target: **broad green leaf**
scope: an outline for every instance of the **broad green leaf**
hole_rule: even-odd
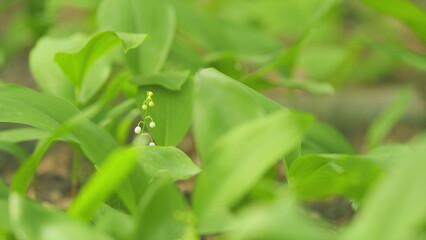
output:
[[[373,149],[366,154],[366,157],[370,159],[379,165],[382,169],[387,169],[391,168],[394,164],[412,153],[412,149],[408,145],[400,144],[391,144],[387,145],[381,145],[378,147]]]
[[[64,38],[51,37],[47,36],[40,38],[35,47],[31,50],[29,63],[31,71],[38,85],[45,92],[73,102],[80,101],[80,103],[86,103],[94,94],[98,92],[107,79],[110,73],[110,61],[107,56],[105,56],[95,62],[85,75],[82,88],[79,94],[77,96],[73,85],[54,60],[54,57],[57,52],[73,52],[80,49],[89,38],[80,34],[76,34],[70,37]]]
[[[101,207],[92,221],[95,223],[95,227],[101,231],[107,233],[116,239],[129,239],[131,235],[135,230],[135,223],[131,215],[129,215],[123,212],[113,208],[105,204],[101,206]]]
[[[99,33],[94,36],[86,43],[82,49],[74,53],[68,53],[60,52],[55,55],[55,61],[64,73],[77,89],[80,89],[85,75],[94,63],[98,59],[119,45],[121,45],[125,54],[131,49],[138,47],[145,39],[147,34],[118,33],[111,31],[105,31]]]
[[[76,108],[67,102],[59,98],[39,93],[33,90],[21,86],[13,85],[4,85],[0,87],[0,122],[9,122],[25,124],[51,132],[62,126],[63,123],[80,113]],[[89,121],[85,121],[80,126],[64,136],[67,139],[79,143],[83,151],[93,163],[101,163],[108,153],[118,145],[108,133]]]
[[[200,52],[215,52],[234,51],[240,55],[244,56],[263,55],[277,51],[280,47],[280,42],[268,35],[261,32],[257,31],[250,27],[242,24],[235,24],[222,18],[217,17],[210,12],[197,7],[192,1],[185,0],[181,1],[171,1],[176,9],[178,19],[177,24],[179,38],[177,38],[179,49],[176,46],[173,50],[178,50],[183,51],[179,48],[187,47],[186,51],[179,54],[184,57],[188,56],[186,52],[191,51],[190,55],[194,55],[190,61],[196,63],[192,65],[200,64],[196,56]],[[240,40],[245,38],[245,42]]]
[[[144,112],[141,108],[142,103],[145,99],[147,90],[154,93],[153,100],[155,103],[155,107],[148,107],[148,113],[153,119],[156,124],[156,128],[149,128],[149,132],[151,133],[154,140],[157,145],[174,146],[178,144],[186,134],[192,122],[193,79],[189,78],[179,91],[173,91],[160,86],[155,85],[145,86],[141,87],[137,99],[138,106],[143,116]]]
[[[134,214],[136,223],[136,231],[133,239],[137,240],[142,239],[179,239],[183,236],[187,223],[184,219],[180,219],[178,216],[189,211],[183,194],[173,184],[174,180],[187,179],[200,171],[189,158],[179,150],[173,147],[143,147],[144,150],[140,156],[134,172],[130,175],[130,180],[133,192],[137,201],[137,209]]]
[[[179,91],[187,80],[189,76],[190,72],[187,70],[183,70],[181,71],[169,71],[151,75],[149,76],[143,76],[135,77],[132,79],[132,83],[137,85],[146,86],[152,85],[161,86],[169,90],[175,91]]]
[[[346,155],[306,155],[295,160],[291,166],[288,176],[289,187],[302,199],[322,199],[333,196],[345,196],[360,202],[369,188],[381,174],[383,170],[378,164],[366,157]]]
[[[313,153],[317,154],[322,153],[332,153],[353,154],[356,152],[351,145],[345,137],[336,129],[332,126],[326,123],[316,121],[318,122],[313,123],[306,136],[302,143],[302,154],[306,154]]]
[[[373,148],[382,142],[401,118],[403,116],[406,109],[411,99],[412,91],[410,88],[405,88],[400,91],[398,96],[390,106],[378,116],[370,126],[367,133],[367,144],[369,148]]]
[[[134,238],[136,240],[152,240],[175,239],[182,239],[184,232],[187,223],[182,219],[177,218],[183,214],[189,214],[189,209],[186,203],[183,195],[177,188],[177,187],[167,182],[157,180],[153,180],[145,193],[140,202],[137,215],[136,216],[136,226],[137,226]]]
[[[133,186],[133,191],[138,199],[143,197],[144,193],[149,188],[151,181],[158,179],[167,183],[171,183],[177,180],[184,180],[198,173],[201,170],[193,163],[191,159],[178,149],[174,147],[145,146],[141,147],[144,151],[139,155],[139,159],[134,171],[130,178]]]
[[[85,221],[90,220],[93,215],[97,210],[101,203],[106,200],[108,196],[115,192],[116,188],[120,186],[121,182],[130,174],[142,150],[139,148],[133,147],[135,148],[128,148],[116,150],[115,152],[111,153],[98,169],[97,174],[93,176],[86,184],[74,200],[68,210],[68,213],[71,217]]]
[[[47,137],[48,133],[45,131],[36,128],[32,128],[24,127],[23,128],[19,128],[11,129],[0,131],[0,141],[5,142],[15,143],[29,141],[42,139],[41,138]]]
[[[239,216],[239,220],[238,229],[228,238],[231,240],[264,239],[272,240],[285,239],[316,240],[327,240],[334,239],[329,231],[320,227],[320,225],[309,218],[307,214],[297,205],[296,201],[287,197],[282,197],[270,203],[259,204],[243,209]]]
[[[98,173],[91,178],[81,191],[72,204],[69,209],[69,215],[75,218],[88,221],[91,218],[103,201],[120,187],[120,183],[131,174],[136,163],[139,168],[143,170],[145,174],[151,178],[167,179],[170,184],[177,180],[186,179],[196,174],[200,171],[186,155],[175,147],[169,147],[137,146],[118,150],[112,153],[98,169]]]
[[[0,150],[7,152],[18,158],[20,160],[24,160],[27,158],[28,154],[23,148],[18,145],[14,143],[0,141]]]
[[[426,188],[423,186],[426,181],[426,162],[423,160],[426,155],[426,142],[424,141],[416,146],[413,153],[406,156],[400,161],[396,162],[387,174],[383,176],[366,197],[363,206],[351,225],[343,235],[341,239],[346,240],[367,240],[386,239],[391,240],[414,239],[419,239],[420,233],[425,233],[423,228],[426,217],[426,203],[424,200],[426,197]]]
[[[80,34],[76,34],[67,38],[57,38],[46,36],[43,37],[38,40],[34,48],[31,50],[29,58],[29,63],[32,74],[38,85],[44,92],[69,100],[74,102],[74,90],[72,84],[63,73],[59,67],[54,61],[55,54],[60,51],[74,51],[85,42],[86,38]],[[105,68],[100,66],[99,66],[99,70]]]
[[[396,58],[409,65],[422,71],[426,71],[426,56],[401,47],[394,46],[386,44],[380,43],[374,43],[375,42],[371,43],[371,45],[376,48]]]
[[[200,170],[192,161],[186,154],[177,148],[173,147],[151,147],[145,147],[142,153],[139,157],[138,165],[142,167],[146,174],[153,178],[169,179],[173,182],[177,180],[182,180],[187,179],[199,173]]]
[[[215,141],[212,145],[204,159],[203,171],[197,180],[193,198],[194,208],[199,218],[199,223],[200,231],[204,233],[210,233],[219,232],[233,227],[229,222],[229,209],[240,200],[244,195],[279,159],[283,154],[287,154],[297,146],[302,139],[312,120],[310,116],[302,114],[291,113],[286,111],[279,111],[260,119],[256,119],[240,125],[231,130]],[[235,144],[239,144],[237,148]]]
[[[86,240],[112,240],[112,238],[105,234],[89,226],[71,219],[63,213],[56,210],[44,208],[39,204],[26,199],[13,192],[9,198],[9,207],[10,221],[13,231],[19,240],[55,240],[59,239],[66,240],[73,240],[77,239]]]
[[[113,30],[122,32],[139,33],[148,33],[150,37],[146,41],[143,46],[139,47],[136,51],[129,52],[125,57],[130,68],[135,75],[149,75],[157,73],[161,70],[166,60],[174,35],[176,18],[174,10],[167,0],[142,0],[138,1],[130,0],[106,0],[101,3],[98,14],[98,19],[101,29],[106,30]]]
[[[283,106],[265,97],[254,90],[223,74],[214,69],[204,69],[198,73],[195,80],[194,125],[194,131],[197,148],[203,161],[205,161],[204,156],[216,139],[234,127],[242,123],[255,119],[260,118],[275,111],[285,109]]]
[[[14,85],[5,85],[0,87],[0,122],[11,122],[31,125],[38,128],[51,132],[50,136],[40,141],[35,150],[32,156],[27,159],[18,170],[14,177],[12,185],[13,189],[20,193],[24,193],[41,159],[47,150],[54,141],[62,137],[70,141],[78,143],[85,154],[95,165],[104,160],[110,151],[117,147],[115,140],[106,132],[88,120],[88,116],[97,110],[94,108],[89,108],[86,112],[80,113],[77,109],[67,102],[56,97],[41,94],[27,88]],[[29,97],[33,101],[26,101]]]
[[[396,18],[403,22],[413,30],[426,42],[426,30],[424,27],[426,24],[426,12],[421,8],[410,1],[404,0],[360,0],[364,3],[382,13]]]

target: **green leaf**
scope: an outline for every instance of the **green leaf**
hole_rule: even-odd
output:
[[[360,202],[369,188],[381,174],[383,170],[378,164],[366,157],[346,155],[333,155],[306,155],[299,158],[292,164],[288,176],[289,185],[293,191],[295,191],[300,198],[305,199],[322,199],[333,196],[345,196]]]
[[[67,102],[59,98],[39,93],[33,90],[17,85],[4,85],[0,87],[0,122],[10,122],[30,125],[43,130],[51,132],[61,127],[63,123],[80,113],[76,108]],[[108,154],[112,150],[117,146],[115,140],[105,131],[89,121],[85,121],[80,126],[64,136],[67,139],[79,143],[83,151],[93,163],[100,163]],[[31,101],[26,100],[31,98]]]
[[[189,78],[179,91],[175,91],[169,90],[160,86],[153,85],[141,87],[137,98],[138,108],[143,113],[141,106],[146,96],[146,91],[150,91],[154,93],[153,100],[156,106],[148,108],[148,115],[150,115],[156,124],[156,128],[149,128],[149,132],[151,133],[154,140],[157,145],[174,146],[178,144],[186,134],[192,122],[193,79]]]
[[[417,69],[422,71],[426,71],[426,56],[416,52],[400,47],[390,45],[381,43],[376,43],[372,42],[371,45],[379,50],[380,50],[388,54]]]
[[[142,239],[156,239],[160,240],[165,239],[179,239],[183,236],[186,225],[191,224],[178,216],[183,214],[186,215],[189,210],[183,195],[172,183],[176,180],[187,179],[200,171],[189,158],[179,150],[173,147],[144,147],[144,150],[140,156],[135,170],[130,177],[132,190],[138,203],[137,209],[134,214],[136,223],[136,231],[133,239],[137,240]]]
[[[73,202],[68,211],[69,215],[74,218],[88,221],[94,215],[98,207],[119,187],[121,182],[132,173],[136,162],[140,168],[143,169],[144,173],[152,178],[156,178],[167,179],[171,182],[191,177],[200,171],[186,155],[175,147],[168,147],[136,146],[115,151],[107,158],[99,168],[97,174],[93,176],[83,188]]]
[[[410,88],[404,88],[399,92],[398,96],[390,106],[378,116],[370,126],[367,133],[367,144],[369,148],[373,148],[382,142],[398,122],[402,117],[411,99],[412,91]]]
[[[330,83],[324,82],[320,82],[312,80],[304,80],[290,79],[286,79],[282,81],[282,82],[284,86],[290,89],[301,89],[306,91],[310,93],[321,95],[331,95],[335,93],[335,89],[334,88]]]
[[[142,150],[138,147],[119,149],[109,155],[99,168],[96,175],[92,176],[74,200],[68,210],[68,213],[71,217],[85,221],[89,221],[96,212],[101,203],[106,200],[108,196],[115,192],[116,188],[119,187],[121,182],[131,173],[141,151]]]
[[[310,219],[307,214],[304,213],[293,199],[286,197],[282,197],[270,203],[259,204],[243,209],[240,214],[239,223],[239,228],[233,233],[229,239],[235,240],[254,239],[277,239],[292,239],[315,240],[327,240],[334,239],[331,235],[328,230],[321,228],[319,224]]]
[[[34,48],[31,50],[29,58],[29,63],[32,74],[38,85],[44,92],[72,101],[74,101],[74,90],[72,84],[63,73],[59,67],[54,61],[55,54],[60,51],[72,51],[77,50],[79,46],[83,45],[86,39],[82,34],[76,34],[66,38],[58,38],[46,36],[43,37],[38,40]],[[105,68],[100,66],[99,66],[98,70]],[[93,71],[97,71],[95,68]]]
[[[190,71],[186,70],[181,70],[183,71],[169,71],[151,75],[149,76],[139,76],[135,77],[132,79],[132,83],[138,85],[143,86],[147,86],[152,85],[161,86],[169,90],[175,91],[179,91],[187,80],[190,74]]]
[[[382,13],[396,18],[403,22],[413,30],[426,42],[426,30],[424,27],[426,24],[426,12],[421,8],[413,3],[409,1],[403,0],[360,0],[364,3]]]
[[[240,125],[213,142],[210,150],[204,159],[203,171],[197,180],[193,198],[194,208],[199,218],[199,223],[200,231],[204,233],[212,233],[225,230],[225,229],[234,227],[229,223],[229,210],[237,201],[241,199],[244,195],[278,160],[283,154],[287,154],[297,146],[302,139],[309,126],[312,119],[309,115],[290,113],[286,111],[279,111],[260,119],[256,119]],[[239,146],[236,148],[236,142]]]
[[[384,175],[366,197],[363,206],[351,225],[341,239],[346,240],[357,240],[361,239],[366,240],[385,239],[389,240],[412,239],[418,239],[420,233],[425,233],[423,228],[426,217],[426,203],[424,200],[426,197],[426,188],[423,186],[426,181],[426,162],[423,160],[426,155],[426,142],[422,141],[414,150],[414,152],[404,157],[403,161],[398,161],[390,170],[388,174]]]
[[[13,231],[19,240],[55,240],[59,239],[66,240],[73,240],[77,239],[86,240],[112,240],[112,238],[105,234],[80,222],[71,219],[61,212],[45,208],[38,204],[22,197],[15,193],[12,193],[9,198],[9,207],[10,221]]]
[[[11,154],[16,157],[20,160],[23,160],[27,158],[28,154],[23,148],[16,144],[8,142],[4,142],[0,141],[0,150],[2,150]]]
[[[1,211],[0,218],[0,239],[1,239],[3,231],[4,232],[9,232],[11,229],[9,217],[9,205],[7,199],[7,197],[1,197],[0,195],[0,213]]]
[[[165,62],[173,39],[175,28],[175,24],[176,20],[174,10],[167,0],[156,0],[158,1],[146,0],[137,1],[129,0],[106,0],[101,3],[98,14],[98,19],[101,29],[106,30],[113,30],[122,32],[141,33],[148,33],[150,37],[142,46],[135,51],[130,52],[125,57],[130,68],[135,75],[149,75],[157,73],[161,70]]]
[[[139,157],[139,165],[142,167],[146,174],[153,178],[169,179],[173,182],[177,180],[182,180],[187,179],[199,173],[200,170],[192,161],[187,155],[177,148],[173,147],[163,147],[155,146],[145,147],[142,153]]]
[[[206,161],[204,157],[214,141],[219,137],[234,127],[242,123],[255,119],[260,118],[272,112],[285,109],[283,106],[265,97],[254,90],[214,69],[204,69],[198,73],[196,77],[195,92],[194,115],[194,132],[197,148],[204,163]]]
[[[118,146],[115,140],[105,131],[87,120],[89,115],[96,111],[100,107],[93,108],[89,108],[86,112],[80,113],[77,109],[67,102],[56,97],[41,94],[27,88],[14,85],[5,85],[0,87],[0,122],[11,122],[31,125],[51,132],[50,136],[40,141],[31,157],[26,160],[18,170],[14,177],[12,184],[12,188],[19,193],[24,193],[41,159],[51,144],[57,139],[62,137],[70,141],[78,143],[85,154],[95,164],[100,163],[108,154],[112,150]],[[26,99],[31,99],[34,101],[26,101]]]
[[[382,145],[373,149],[365,156],[370,159],[376,163],[382,168],[387,170],[388,169],[392,167],[395,163],[404,158],[412,153],[412,149],[408,145],[400,144],[390,144],[386,145]]]
[[[48,136],[48,132],[35,128],[31,128],[26,127],[22,128],[19,128],[4,130],[0,132],[0,141],[5,142],[14,143],[30,141],[34,140],[38,140]]]
[[[140,202],[138,209],[138,213],[135,220],[137,226],[134,238],[136,240],[152,240],[175,239],[182,239],[186,224],[183,219],[177,218],[180,216],[189,214],[189,209],[181,192],[177,188],[177,187],[167,182],[155,180],[149,184],[150,185]]]
[[[318,122],[313,123],[306,136],[302,143],[302,153],[305,154],[313,153],[317,154],[324,153],[334,153],[353,154],[356,152],[351,145],[345,137],[336,129],[332,126],[326,123],[316,121]]]
[[[73,52],[78,50],[88,41],[88,37],[80,34],[76,34],[66,38],[59,38],[46,36],[41,38],[40,39],[30,53],[30,69],[38,85],[45,92],[62,98],[72,102],[86,103],[93,95],[97,93],[102,86],[106,81],[110,73],[111,68],[108,56],[104,56],[94,63],[85,75],[80,93],[76,93],[73,85],[58,65],[54,60],[55,54],[62,51],[68,51]]]
[[[95,227],[101,231],[107,233],[116,239],[129,239],[130,235],[135,231],[135,223],[132,216],[120,211],[105,204],[101,206],[101,207],[93,220],[94,224],[95,222]]]
[[[105,31],[99,33],[94,36],[86,43],[82,49],[74,53],[68,53],[60,52],[55,55],[55,61],[59,66],[70,81],[74,84],[76,88],[80,89],[85,75],[94,63],[94,62],[117,46],[121,44],[125,53],[131,49],[138,47],[145,39],[147,35],[145,34],[119,33],[111,31]]]

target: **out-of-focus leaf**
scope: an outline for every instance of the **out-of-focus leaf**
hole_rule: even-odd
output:
[[[329,83],[325,82],[320,82],[312,80],[306,80],[308,81],[303,80],[291,79],[284,79],[282,82],[285,87],[292,89],[301,89],[306,91],[310,93],[321,95],[330,95],[334,94],[335,90],[333,86]]]
[[[82,82],[87,72],[94,63],[98,59],[119,45],[122,45],[123,50],[126,54],[131,49],[138,47],[145,39],[147,34],[125,33],[109,31],[105,31],[99,33],[94,36],[86,43],[82,49],[74,53],[68,53],[60,52],[55,55],[55,61],[59,66],[70,81],[74,84],[77,89],[81,88]]]
[[[148,33],[150,37],[146,41],[143,46],[134,51],[128,53],[125,57],[130,68],[135,75],[149,75],[157,73],[161,70],[166,60],[174,35],[176,18],[174,10],[167,0],[156,0],[158,1],[146,0],[137,1],[129,0],[107,0],[102,2],[99,9],[98,19],[101,29],[106,30],[113,30],[122,32],[143,33]]]
[[[73,240],[77,239],[86,240],[112,240],[112,238],[105,234],[80,222],[71,219],[61,212],[45,208],[38,204],[22,197],[15,193],[12,193],[9,198],[9,205],[10,223],[14,232],[18,239],[23,240],[55,240],[59,239],[66,240]]]
[[[62,98],[72,101],[74,100],[74,90],[72,84],[63,73],[59,67],[54,61],[55,54],[60,51],[74,51],[85,42],[86,38],[82,34],[76,35],[66,38],[55,38],[46,36],[39,39],[33,49],[31,50],[29,58],[29,63],[32,74],[38,85],[43,91]],[[98,71],[105,67],[98,66]]]
[[[50,132],[55,130],[68,120],[80,113],[77,109],[67,102],[59,98],[39,93],[33,90],[21,86],[13,85],[4,85],[0,87],[0,122],[10,122],[30,125]],[[64,137],[69,140],[80,143],[82,149],[91,161],[95,163],[100,163],[108,154],[112,150],[117,146],[115,140],[106,132],[89,121],[86,121]],[[31,98],[31,102],[26,100]]]
[[[45,152],[52,143],[60,137],[78,143],[85,154],[95,165],[104,160],[110,151],[117,147],[115,140],[106,132],[88,120],[88,115],[92,114],[95,109],[91,108],[85,112],[81,113],[69,103],[56,97],[41,94],[27,88],[15,85],[5,85],[0,87],[0,121],[27,124],[51,132],[50,136],[40,141],[31,157],[26,160],[18,170],[14,177],[12,184],[13,189],[20,193],[24,193],[41,159]],[[26,101],[26,99],[32,99],[32,101]]]
[[[156,128],[149,128],[149,131],[152,135],[156,144],[166,146],[175,146],[180,142],[187,132],[192,122],[193,79],[189,78],[179,91],[173,91],[160,86],[152,85],[141,87],[137,99],[138,107],[143,115],[145,113],[141,108],[142,103],[146,97],[146,92],[150,91],[154,93],[153,100],[155,103],[155,107],[148,107],[148,113],[153,119],[156,124]]]
[[[210,233],[219,232],[233,227],[230,221],[229,210],[262,176],[271,167],[276,163],[283,154],[287,154],[297,146],[302,139],[312,120],[310,116],[301,114],[292,113],[285,111],[279,111],[263,118],[250,121],[235,128],[225,134],[214,142],[207,155],[205,155],[203,169],[202,173],[197,180],[193,198],[194,208],[199,218],[199,223],[200,231],[204,233]],[[237,149],[235,144],[239,144]]]
[[[137,226],[134,238],[136,240],[152,240],[175,239],[180,239],[183,237],[186,224],[182,219],[178,219],[178,216],[182,214],[188,214],[189,210],[187,206],[183,195],[177,188],[177,187],[169,183],[157,179],[157,180],[152,181],[147,191],[142,198],[138,208],[138,213],[136,217],[136,226]]]
[[[188,157],[182,152],[176,148],[172,147],[167,147],[137,146],[129,148],[117,150],[110,155],[100,167],[97,174],[92,177],[75,199],[68,211],[69,215],[75,218],[88,221],[91,218],[103,201],[104,201],[119,187],[121,182],[131,173],[136,162],[141,169],[143,169],[144,173],[152,178],[160,179],[164,180],[167,179],[169,183],[182,179],[186,179],[196,174],[200,171]]]
[[[293,77],[293,72],[297,62],[300,53],[312,36],[312,32],[315,26],[321,22],[333,8],[337,3],[339,1],[333,0],[329,0],[325,1],[322,1],[320,5],[312,16],[305,28],[303,30],[301,35],[296,42],[283,51],[275,58],[271,61],[269,63],[265,64],[247,77],[242,81],[249,83],[262,77],[273,70],[278,69],[280,70],[285,78],[289,78]]]
[[[411,28],[426,42],[426,30],[424,27],[426,24],[426,12],[418,6],[413,3],[414,2],[403,0],[360,0],[364,3],[377,10],[384,14],[397,18],[403,22]]]
[[[345,155],[307,155],[299,158],[293,162],[288,175],[288,179],[291,189],[295,191],[300,198],[305,199],[321,199],[333,196],[345,196],[360,202],[369,188],[382,173],[382,169],[373,161],[365,157]]]
[[[412,149],[407,145],[399,144],[392,144],[388,145],[382,145],[369,151],[366,157],[370,159],[379,165],[382,169],[387,169],[391,168],[394,164],[412,153]]]
[[[178,20],[178,36],[183,36],[177,39],[181,45],[188,45],[189,49],[193,51],[191,55],[201,52],[216,52],[231,51],[235,52],[240,56],[252,56],[269,54],[280,49],[280,42],[266,34],[262,34],[247,25],[238,24],[219,18],[211,13],[195,6],[192,1],[184,0],[178,2],[172,1],[176,9]],[[193,58],[192,62],[197,63],[197,59]],[[240,40],[245,38],[245,42]]]
[[[0,218],[0,239],[2,239],[2,233],[5,232],[9,232],[11,229],[9,217],[9,206],[7,198],[7,196],[3,197],[4,196],[0,196],[0,213],[1,211]],[[7,239],[6,237],[5,239]]]
[[[171,71],[163,72],[156,74],[148,76],[143,76],[135,77],[132,79],[132,83],[137,85],[146,86],[152,85],[161,86],[169,90],[175,91],[179,91],[187,80],[189,76],[190,72],[187,70],[184,70],[180,71]]]
[[[373,148],[382,142],[402,117],[411,99],[412,94],[412,90],[409,88],[404,88],[399,92],[398,96],[391,105],[376,118],[369,128],[367,134],[367,144],[369,148]]]
[[[111,207],[107,205],[102,205],[102,206],[97,213],[93,221],[95,224],[96,228],[103,232],[105,232],[116,239],[128,239],[135,230],[135,223],[132,217],[129,215]]]
[[[196,79],[195,92],[194,115],[195,119],[194,126],[194,132],[198,151],[203,159],[206,153],[216,139],[234,127],[242,123],[255,119],[260,118],[275,111],[285,109],[283,106],[267,98],[250,88],[214,69],[204,69],[197,74]]]
[[[71,217],[85,221],[90,220],[93,215],[101,204],[107,197],[111,195],[120,184],[131,172],[138,158],[138,156],[143,150],[138,147],[120,149],[110,154],[106,160],[102,164],[98,170],[97,174],[92,177],[86,184],[74,200],[68,210],[68,213]]]
[[[205,64],[214,68],[228,76],[235,79],[241,79],[241,78],[243,74],[243,68],[240,60],[236,53],[230,52],[221,52],[217,53],[214,53],[207,56],[205,60],[207,63]]]
[[[371,43],[373,47],[374,47],[396,58],[413,67],[423,71],[426,71],[426,56],[412,51],[404,48],[389,45],[381,43]]]
[[[38,140],[42,138],[47,137],[48,133],[47,132],[40,129],[34,128],[30,128],[24,127],[26,128],[19,128],[4,130],[0,132],[0,141],[5,142],[14,143],[23,142],[27,141]]]
[[[326,240],[334,239],[330,233],[325,229],[322,228],[312,220],[298,207],[296,202],[292,199],[283,197],[276,200],[271,203],[254,205],[244,209],[240,215],[238,226],[239,226],[235,233],[231,234],[230,240],[239,240],[262,239],[274,240],[283,239]]]
[[[82,81],[82,87],[78,97],[76,95],[75,90],[73,85],[54,60],[55,54],[62,51],[69,52],[74,52],[79,50],[88,39],[86,36],[80,34],[76,34],[66,38],[59,38],[46,36],[39,39],[35,47],[31,50],[29,62],[31,71],[38,85],[45,92],[60,97],[69,101],[74,102],[77,100],[83,103],[87,102],[102,86],[105,82],[110,73],[110,61],[107,56],[102,57],[95,62],[85,75],[85,77]]]
[[[423,226],[426,215],[426,203],[424,200],[426,197],[426,189],[424,184],[426,181],[426,163],[424,159],[426,155],[426,142],[424,141],[416,146],[413,153],[406,156],[403,160],[394,164],[388,173],[381,178],[381,179],[369,193],[364,202],[363,206],[351,225],[341,239],[346,240],[367,240],[386,239],[391,240],[414,239],[419,239],[419,235],[424,232]]]
[[[317,122],[313,123],[306,136],[302,143],[302,154],[315,153],[315,154],[324,153],[335,153],[350,154],[354,154],[355,152],[353,148],[346,138],[336,129],[330,125],[323,122]]]
[[[28,156],[28,154],[23,148],[16,144],[15,143],[5,142],[0,141],[0,150],[7,152],[18,158],[20,160],[25,160]]]

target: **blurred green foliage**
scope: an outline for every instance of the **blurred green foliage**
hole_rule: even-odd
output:
[[[0,122],[14,123],[13,128],[0,127],[0,150],[20,160],[10,184],[0,183],[0,239],[38,240],[75,239],[157,240],[238,239],[313,239],[388,239],[403,240],[424,238],[426,222],[424,158],[426,146],[424,132],[411,142],[388,144],[387,138],[404,114],[415,95],[414,88],[401,87],[412,82],[410,76],[422,76],[426,68],[425,41],[426,16],[424,3],[405,0],[285,0],[16,0],[0,2],[0,71],[21,54],[29,52],[29,68],[39,91],[14,84],[0,84]],[[333,95],[349,86],[383,84],[390,81],[402,89],[392,104],[382,111],[368,128],[365,142],[354,147],[335,126],[315,119],[314,115],[288,108],[262,94],[266,90],[284,90],[284,97],[290,102],[305,96]],[[55,142],[65,142],[73,147],[72,184],[84,184],[65,212],[26,196],[41,161]],[[307,204],[342,196],[356,214],[344,228],[317,217]],[[148,92],[153,92],[155,104],[149,108],[149,117],[157,125],[134,137],[132,129],[147,112],[141,106]],[[78,163],[87,159],[96,171],[86,183],[79,179]],[[195,148],[186,152],[178,149],[188,143]],[[35,143],[35,148],[22,147],[25,142]],[[158,146],[145,146],[150,141]]]

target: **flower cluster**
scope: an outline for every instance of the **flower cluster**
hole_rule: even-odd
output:
[[[145,127],[148,126],[151,128],[155,128],[156,127],[156,123],[155,123],[150,115],[148,115],[148,108],[151,107],[151,108],[155,106],[155,104],[152,97],[154,96],[153,92],[147,90],[146,97],[141,107],[144,112],[144,119],[138,123],[139,124],[135,127],[134,131],[136,134],[140,134],[147,135],[150,139],[149,147],[150,146],[155,146],[155,144],[152,139],[151,135],[148,133],[144,133]],[[149,120],[149,124],[147,124],[148,122]],[[142,128],[141,126],[142,123]]]

